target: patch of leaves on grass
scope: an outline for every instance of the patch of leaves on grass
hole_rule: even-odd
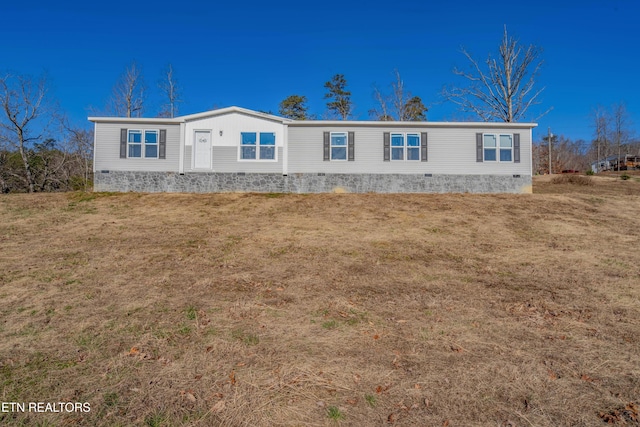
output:
[[[608,424],[619,425],[640,425],[640,407],[633,402],[631,402],[623,407],[611,410],[607,412],[600,412],[599,417]]]

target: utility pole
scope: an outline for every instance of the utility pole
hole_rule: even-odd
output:
[[[551,149],[552,151],[551,142],[552,134],[549,126],[548,131],[548,145],[549,165],[549,175],[553,174],[552,173],[552,158]]]

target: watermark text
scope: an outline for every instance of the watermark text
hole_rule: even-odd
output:
[[[0,402],[0,413],[87,413],[91,411],[91,406],[89,402]]]

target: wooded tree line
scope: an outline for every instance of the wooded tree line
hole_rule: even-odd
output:
[[[36,78],[6,74],[0,77],[0,179],[0,193],[72,190],[89,190],[91,183],[93,133],[89,129],[72,127],[53,102],[48,98],[48,86],[46,77]]]
[[[72,126],[49,93],[49,85],[46,76],[36,77],[6,73],[0,77],[0,192],[32,192],[77,190],[88,191],[92,186],[93,131],[89,123],[82,126]],[[134,61],[117,80],[103,111],[94,111],[95,115],[110,115],[124,117],[142,117],[145,109],[146,87],[139,68]],[[161,107],[158,117],[174,117],[177,112],[180,92],[170,64],[163,72],[157,88],[163,93],[165,101]]]
[[[18,191],[32,192],[39,191],[90,190],[92,181],[93,131],[87,126],[71,126],[49,95],[46,77],[36,78],[6,73],[0,77],[0,191],[4,193]],[[463,49],[462,53],[468,62],[469,70],[453,69],[454,74],[462,78],[460,83],[443,89],[441,97],[459,106],[460,110],[482,121],[514,122],[533,118],[529,117],[531,107],[540,103],[540,96],[544,89],[537,86],[537,76],[542,66],[541,49],[533,45],[524,46],[508,34],[506,26],[496,55],[489,55],[483,63]],[[632,141],[629,116],[623,103],[609,108],[597,107],[593,114],[594,139],[589,143],[571,140],[563,136],[546,137],[534,146],[534,173],[548,173],[550,160],[552,171],[557,172],[567,169],[586,170],[590,163],[613,154],[640,154],[640,143]],[[428,109],[421,98],[408,90],[398,70],[394,70],[392,81],[386,89],[374,86],[371,94],[375,104],[369,111],[370,119],[384,121],[426,121]],[[347,120],[353,118],[354,105],[345,75],[337,74],[324,83],[326,110],[320,115],[309,112],[306,95],[293,94],[280,101],[278,114],[296,120],[321,119]],[[92,114],[124,117],[144,117],[147,112],[147,95],[149,91],[140,68],[136,62],[132,62],[114,84],[111,95],[102,110],[94,110]],[[163,99],[156,117],[176,117],[182,100],[182,91],[170,64],[162,71],[156,87]],[[551,159],[549,160],[549,143],[551,141]]]
[[[612,156],[622,159],[625,155],[640,156],[640,142],[633,133],[631,118],[624,103],[620,102],[609,107],[597,106],[591,113],[591,126],[593,130],[593,139],[589,142],[582,140],[573,140],[563,135],[544,136],[533,146],[533,170],[535,174],[544,174],[549,173],[549,162],[551,161],[551,173],[560,173],[566,170],[588,171],[592,163],[600,161]],[[551,142],[551,160],[549,156],[549,138]]]

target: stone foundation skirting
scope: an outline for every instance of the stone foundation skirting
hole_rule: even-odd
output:
[[[531,193],[532,183],[531,175],[467,175],[433,174],[349,174],[297,173],[286,176],[272,173],[188,173],[182,174],[170,172],[96,171],[94,178],[94,191],[125,192],[184,192],[205,193],[228,192],[319,193],[344,192],[353,193]]]

